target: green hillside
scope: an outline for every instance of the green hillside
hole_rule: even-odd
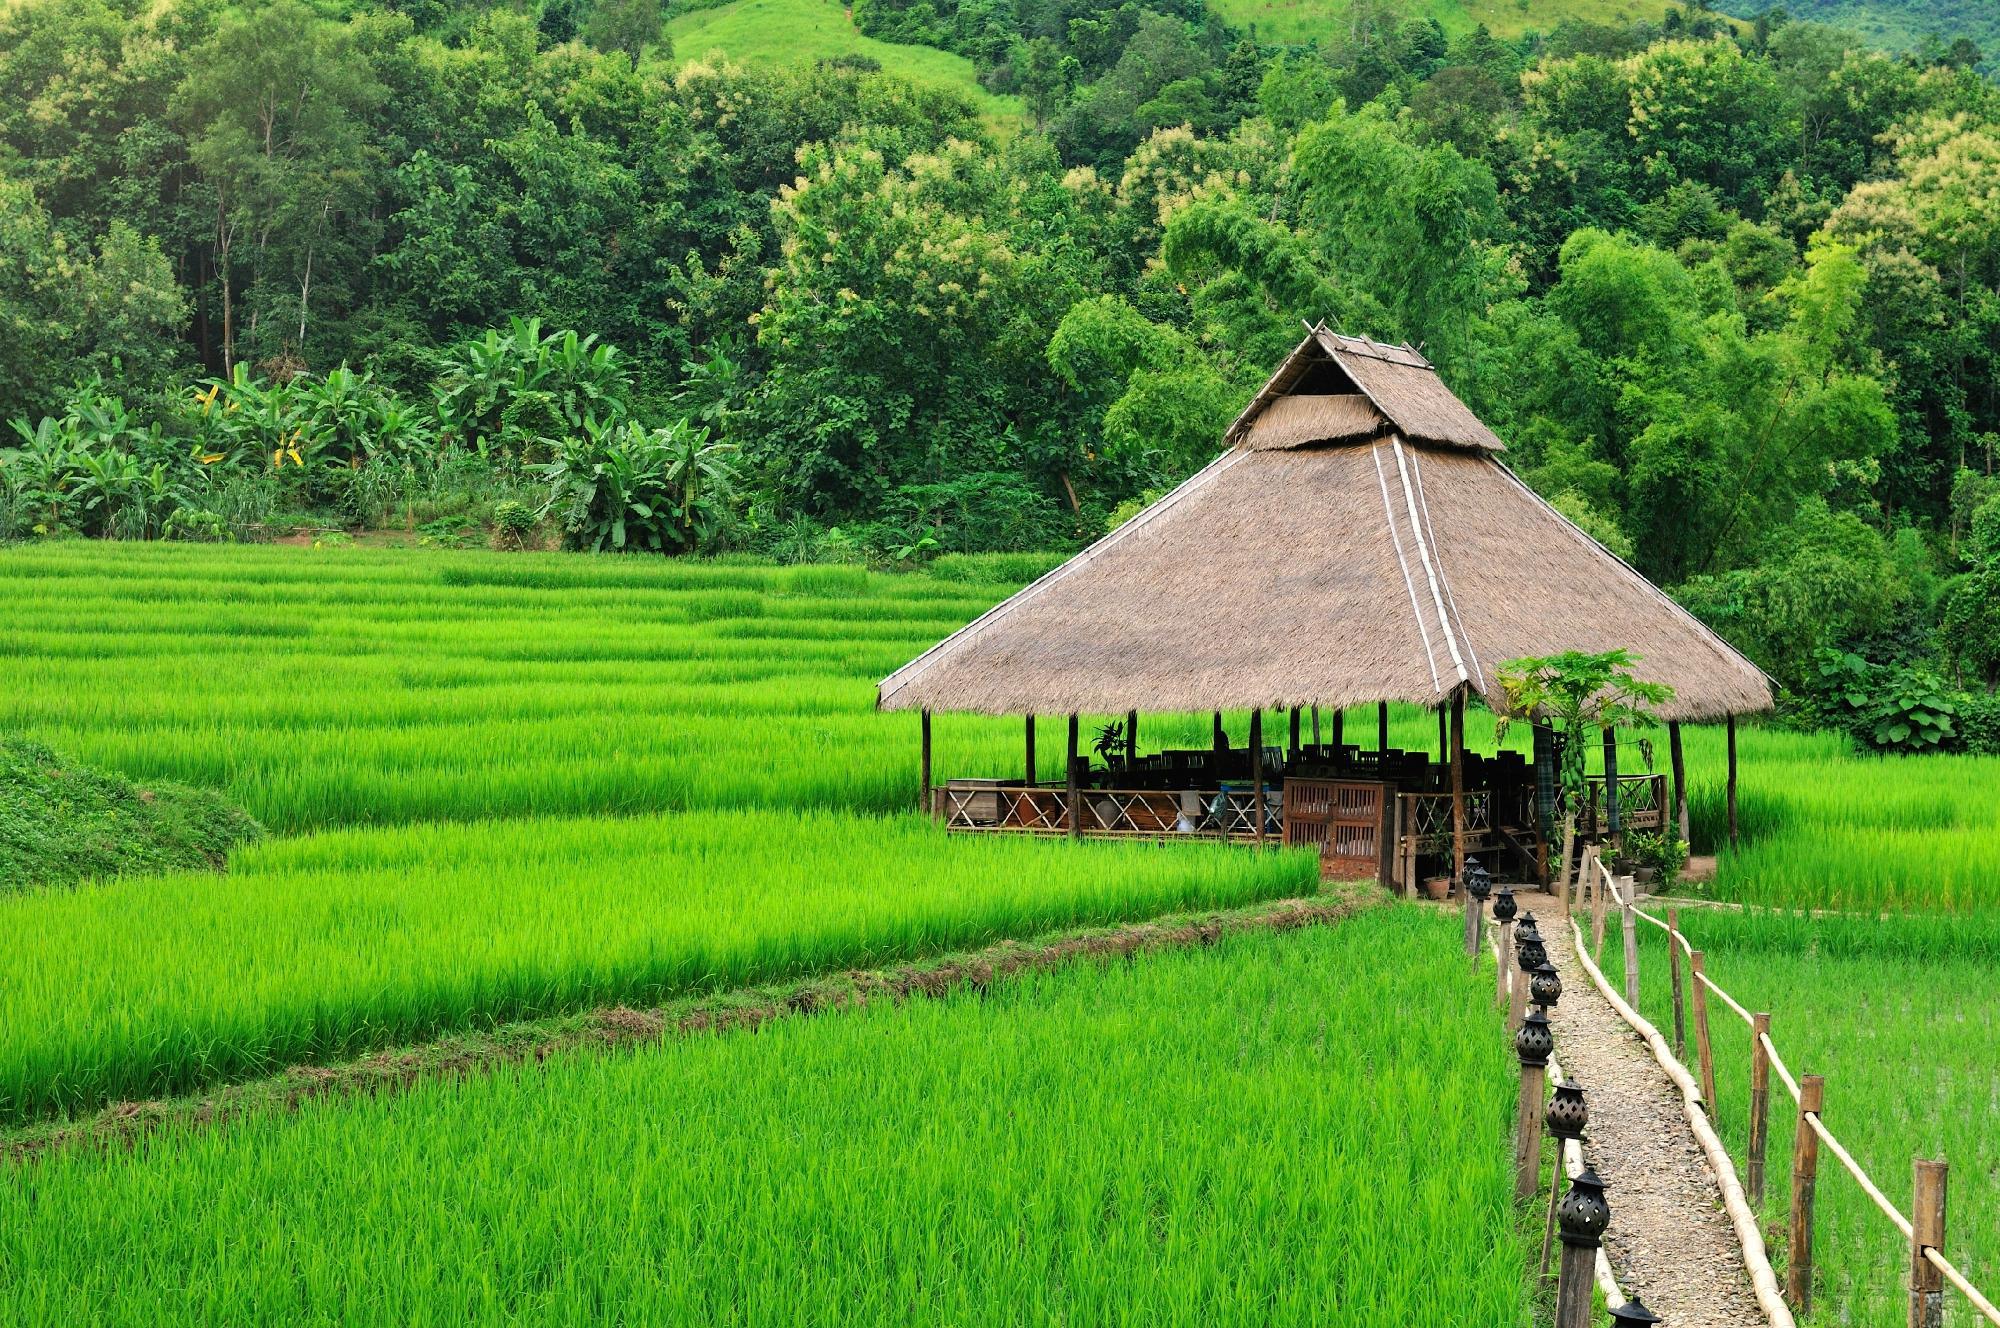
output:
[[[677,55],[689,60],[718,50],[730,59],[745,64],[807,63],[846,56],[873,58],[887,73],[958,88],[974,101],[989,127],[1005,131],[1018,124],[1024,110],[1018,97],[992,95],[977,83],[972,60],[929,47],[888,43],[865,36],[855,28],[845,8],[834,0],[738,0],[731,4],[680,15],[666,25]]]
[[[1972,39],[1988,57],[2000,53],[2000,8],[1990,0],[1792,0],[1784,6],[1794,17],[1848,28],[1872,44],[1892,50],[1915,50],[1932,38],[1944,47],[1960,37]],[[1734,3],[1728,7],[1746,18],[1765,8],[1766,4]]]
[[[1410,8],[1418,16],[1434,16],[1450,35],[1456,36],[1483,24],[1496,36],[1512,37],[1530,29],[1548,31],[1567,18],[1609,23],[1625,23],[1642,19],[1657,20],[1663,7],[1661,0],[1422,0]],[[1316,38],[1325,43],[1345,22],[1350,0],[1209,0],[1210,7],[1231,23],[1248,30],[1254,23],[1257,37],[1265,42],[1298,43]]]

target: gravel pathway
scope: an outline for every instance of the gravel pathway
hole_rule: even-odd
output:
[[[1564,990],[1552,1020],[1557,1056],[1566,1072],[1584,1089],[1590,1116],[1584,1155],[1605,1183],[1613,1217],[1604,1242],[1620,1287],[1663,1318],[1666,1328],[1752,1328],[1766,1323],[1743,1271],[1741,1250],[1721,1202],[1716,1179],[1688,1125],[1680,1095],[1643,1042],[1603,998],[1574,959],[1568,922],[1556,900],[1536,892],[1519,896],[1524,910],[1535,912],[1552,963],[1562,972]]]

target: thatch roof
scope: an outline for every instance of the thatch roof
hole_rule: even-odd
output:
[[[1229,432],[1230,449],[1139,516],[883,680],[880,706],[1007,714],[1348,705],[1388,699],[1435,705],[1463,685],[1501,704],[1496,666],[1519,656],[1628,648],[1641,658],[1637,673],[1676,688],[1664,717],[1700,721],[1770,708],[1770,682],[1755,666],[1526,487],[1495,458],[1501,446],[1414,351],[1319,332],[1299,347]]]

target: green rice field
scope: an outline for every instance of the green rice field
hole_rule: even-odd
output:
[[[178,1128],[117,1151],[72,1151],[21,1163],[0,1194],[0,1320],[9,1324],[188,1325],[640,1324],[1289,1324],[1526,1326],[1526,1237],[1514,1221],[1505,1137],[1511,1102],[1507,1053],[1481,983],[1466,975],[1451,919],[1384,908],[1328,929],[1228,937],[1215,946],[1045,973],[943,1000],[770,1025],[756,1035],[679,1039],[626,1054],[581,1054],[465,1080],[430,1080],[401,1095],[323,1101],[214,1128]]]
[[[875,681],[1018,586],[1033,561],[950,559],[932,573],[425,550],[65,543],[0,549],[0,726],[122,775],[220,789],[274,832],[215,873],[133,877],[0,895],[0,1133],[456,1033],[620,1003],[646,1005],[1173,911],[1243,906],[1314,889],[1310,860],[1201,844],[1127,845],[949,838],[917,814],[917,717],[874,712]],[[1322,931],[1020,979],[987,993],[615,1053],[591,1051],[373,1099],[346,1096],[197,1129],[187,1118],[121,1152],[63,1148],[14,1165],[25,1184],[0,1188],[0,1321],[138,1323],[561,1321],[616,1302],[641,1322],[883,1322],[912,1305],[926,1319],[981,1322],[1268,1320],[1524,1323],[1527,1310],[1505,1199],[1505,1040],[1457,996],[1450,925],[1391,908]],[[1993,760],[1856,758],[1838,737],[1743,728],[1740,845],[1704,892],[1757,911],[1688,913],[1720,982],[1770,1010],[1792,1065],[1829,1076],[1829,1120],[1895,1196],[1917,1151],[1953,1160],[1951,1251],[1978,1281],[2000,1282],[2000,1206],[1994,1199],[2000,905]],[[1823,1170],[1820,1323],[1889,1323],[1897,1312],[1896,1239],[1850,1184]],[[937,716],[936,775],[1015,775],[1023,758],[1020,720]],[[1726,840],[1721,730],[1686,731],[1696,851]],[[1722,1123],[1742,1147],[1748,1041],[1718,1009]],[[1144,714],[1142,746],[1206,746],[1209,717]],[[1433,747],[1434,715],[1393,707],[1392,744]],[[1782,1223],[1788,1111],[1776,1112],[1769,1219]],[[1386,1177],[1414,1267],[1436,1270],[1426,1291],[1378,1216]],[[1649,935],[1647,1007],[1665,1025],[1664,955]],[[1060,772],[1063,723],[1042,723],[1039,774]],[[1373,707],[1345,716],[1350,741],[1373,738]]]

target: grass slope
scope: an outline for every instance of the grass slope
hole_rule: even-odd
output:
[[[74,1323],[80,1307],[105,1328],[159,1325],[654,1324],[776,1325],[1341,1324],[1353,1328],[1526,1328],[1528,1239],[1516,1219],[1505,1143],[1512,1100],[1506,1043],[1482,981],[1466,974],[1453,917],[1385,907],[1331,928],[1223,938],[1214,946],[1041,974],[941,1000],[768,1025],[756,1035],[672,1040],[629,1055],[579,1054],[387,1097],[314,1103],[213,1129],[173,1130],[127,1149],[78,1150],[22,1164],[0,1198],[0,1321],[24,1327]]]
[[[70,884],[82,879],[188,868],[221,868],[232,848],[258,837],[262,830],[251,818],[216,793],[156,781],[142,788],[121,776],[72,765],[43,744],[17,739],[0,739],[0,894],[33,886]]]
[[[666,26],[679,58],[700,58],[715,50],[741,64],[806,64],[842,56],[866,56],[879,62],[884,72],[916,81],[944,84],[963,93],[975,103],[989,128],[1003,132],[1018,126],[1024,111],[1019,97],[993,95],[978,84],[970,59],[929,47],[888,43],[861,34],[837,0],[737,0],[730,4],[673,17]]]
[[[1496,37],[1513,37],[1531,29],[1547,32],[1566,18],[1619,25],[1642,19],[1658,20],[1664,5],[1646,0],[1416,0],[1406,7],[1411,18],[1435,18],[1451,37],[1470,32],[1483,23]],[[1348,14],[1348,0],[1209,0],[1211,8],[1229,22],[1248,31],[1253,25],[1258,40],[1268,43],[1299,44],[1316,40],[1324,45],[1340,32]]]

